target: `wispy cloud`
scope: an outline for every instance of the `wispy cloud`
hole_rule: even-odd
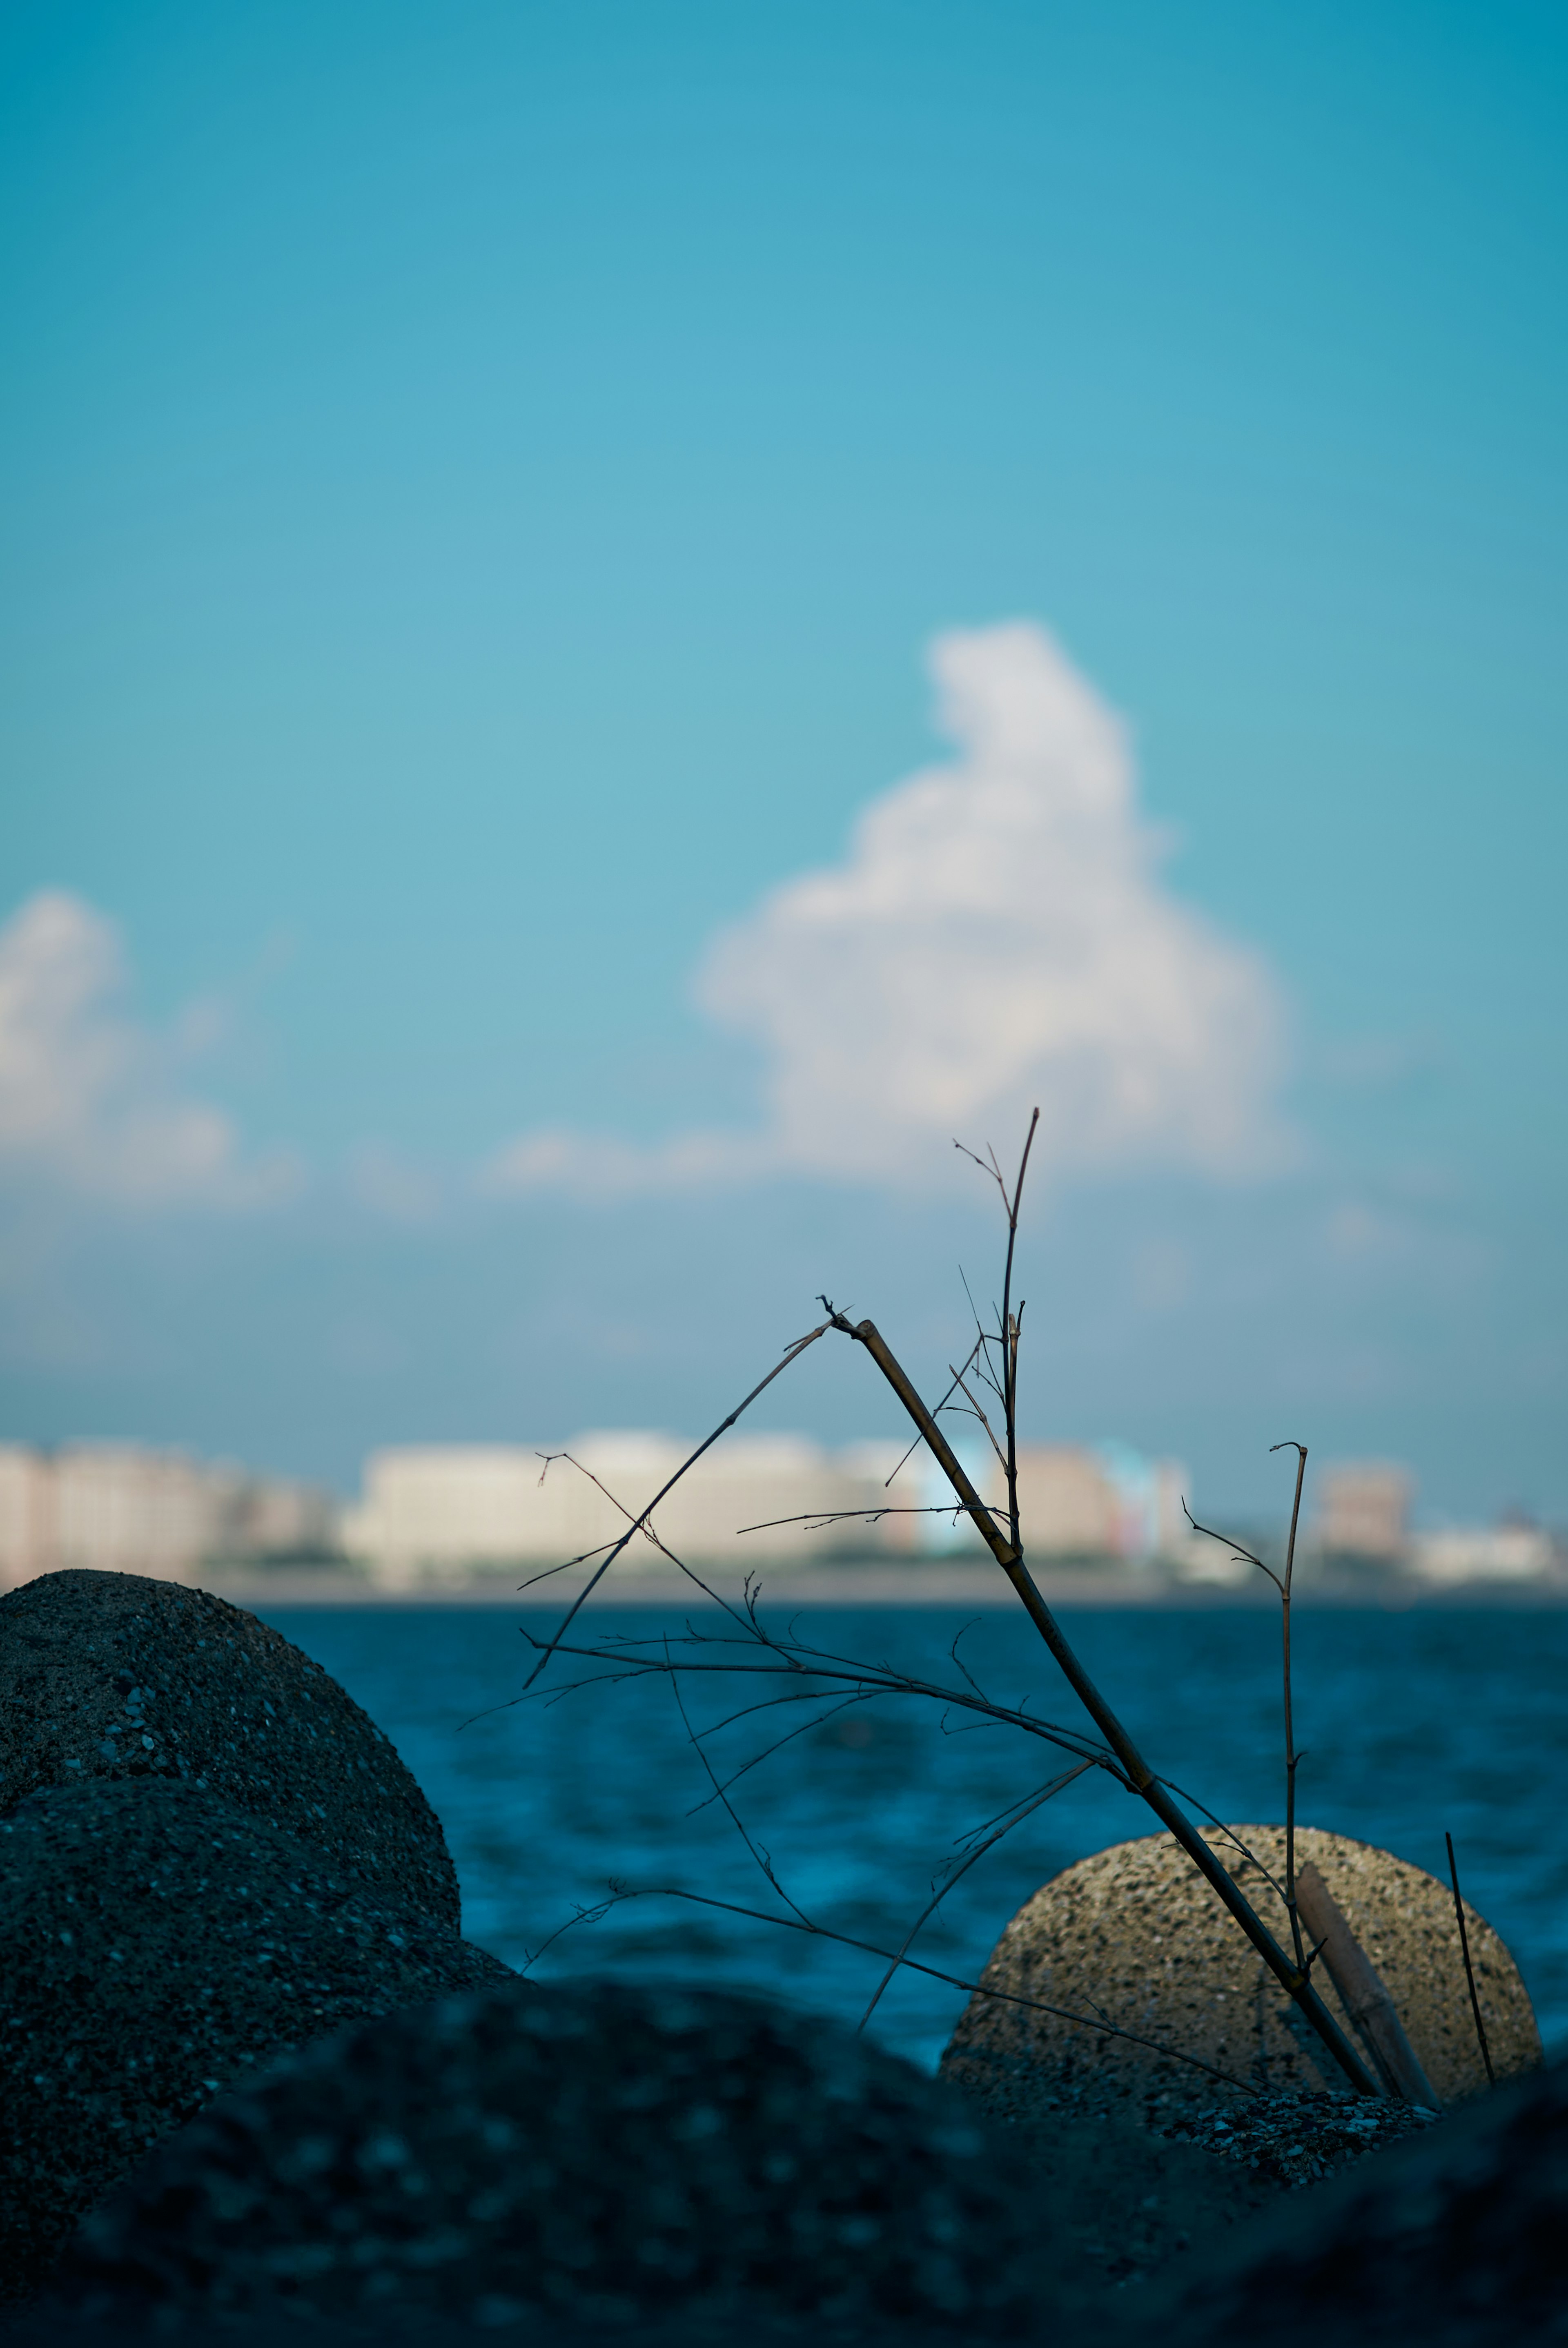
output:
[[[0,1173],[13,1181],[41,1180],[82,1197],[138,1208],[182,1203],[241,1206],[270,1200],[295,1187],[292,1160],[246,1159],[230,1117],[187,1089],[182,1065],[211,1023],[200,1011],[166,1037],[139,1021],[127,1009],[128,974],[118,932],[109,921],[84,900],[65,891],[42,891],[28,899],[0,931]]]
[[[1042,1108],[1037,1162],[1045,1173],[1179,1164],[1233,1178],[1277,1161],[1284,1143],[1275,1103],[1286,1056],[1280,990],[1261,954],[1229,938],[1171,891],[1161,872],[1166,845],[1141,815],[1125,728],[1042,627],[1018,623],[938,637],[929,654],[942,726],[958,747],[955,760],[899,783],[866,808],[843,864],[789,881],[712,944],[696,977],[697,1003],[717,1025],[753,1040],[765,1056],[767,1119],[755,1132],[686,1132],[649,1148],[562,1129],[526,1134],[497,1154],[486,1176],[493,1189],[660,1189],[795,1174],[914,1188],[945,1177],[953,1137],[1013,1142],[1032,1103]]]

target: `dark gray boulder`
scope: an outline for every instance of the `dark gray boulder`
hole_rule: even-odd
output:
[[[326,1673],[253,1616],[206,1592],[134,1575],[77,1570],[46,1575],[0,1596],[0,1816],[34,1791],[96,1780],[185,1780],[316,1847],[322,1863],[352,1880],[395,1886],[397,1900],[456,1931],[459,1924],[459,1889],[438,1820],[389,1741]]]
[[[152,2316],[163,2339],[235,2322],[282,2333],[310,2320],[365,2326],[378,2338],[411,2322],[526,2331],[673,2326],[659,2337],[738,2339],[736,2326],[808,2325],[815,2339],[953,2326],[967,2341],[1030,2328],[1064,2303],[1062,2245],[1017,2157],[948,2088],[836,2025],[718,1991],[513,1982],[347,2030],[211,2106],[167,2141],[82,2225],[41,2317],[46,2332],[74,2320],[131,2332]]]
[[[328,1855],[175,1777],[54,1787],[28,1797],[0,1825],[0,2297],[14,2298],[33,2287],[79,2217],[163,2137],[238,2078],[348,2022],[507,1975],[507,1968],[413,1906],[337,1870]]]
[[[1264,2337],[1286,2348],[1381,2348],[1389,2342],[1419,2342],[1422,2348],[1515,2348],[1568,2340],[1568,2066],[1559,2063],[1460,2107],[1418,2138],[1377,2153],[1329,2183],[1286,2198],[1270,2214],[1237,2228],[1208,2263],[1119,2295],[1128,2343],[1158,2338],[1163,2348],[1238,2348]]]

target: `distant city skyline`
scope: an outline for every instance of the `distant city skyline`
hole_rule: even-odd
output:
[[[935,1458],[896,1439],[828,1447],[795,1434],[740,1434],[715,1447],[653,1428],[593,1429],[544,1444],[409,1445],[371,1452],[352,1500],[241,1463],[121,1443],[36,1447],[0,1442],[0,1591],[61,1570],[143,1574],[235,1591],[326,1600],[462,1591],[499,1599],[526,1590],[562,1602],[611,1574],[615,1587],[716,1570],[728,1577],[821,1575],[883,1600],[930,1591],[933,1568],[995,1568]],[[1080,1575],[1143,1602],[1162,1603],[1195,1586],[1264,1594],[1258,1557],[1278,1563],[1283,1546],[1274,1531],[1216,1522],[1184,1464],[1108,1444],[1017,1446],[1016,1500],[1024,1551],[1038,1573]],[[1307,1590],[1377,1599],[1378,1592],[1528,1586],[1553,1601],[1568,1591],[1568,1532],[1513,1518],[1495,1525],[1423,1528],[1410,1523],[1411,1477],[1398,1462],[1327,1462],[1307,1488],[1295,1553]],[[955,1430],[957,1452],[979,1499],[1006,1522],[1010,1488],[995,1454]],[[659,1503],[645,1532],[635,1513]]]
[[[1560,875],[1568,858],[1563,438],[1568,33],[1550,10],[1132,6],[1111,15],[1006,4],[525,11],[154,5],[120,17],[77,4],[14,10],[0,33],[4,307],[0,932],[0,1437],[114,1437],[262,1460],[344,1490],[374,1446],[513,1437],[538,1426],[712,1424],[831,1293],[886,1323],[924,1382],[939,1386],[997,1254],[992,1202],[952,1141],[1012,1157],[1037,1100],[1043,1137],[1023,1234],[1026,1433],[1187,1458],[1203,1490],[1253,1514],[1285,1506],[1275,1442],[1409,1463],[1433,1517],[1568,1516],[1568,1075]],[[831,1445],[898,1431],[848,1348],[818,1347],[758,1415]]]

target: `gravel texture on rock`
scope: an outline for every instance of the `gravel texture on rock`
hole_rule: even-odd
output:
[[[1347,2086],[1332,2059],[1173,1840],[1163,1834],[1117,1846],[1070,1868],[1038,1892],[1008,1925],[981,1977],[981,1987],[1087,2017],[1087,2024],[976,1993],[942,2058],[941,2073],[999,2117],[1118,2111],[1161,2133],[1181,2120],[1263,2096],[1343,2099]],[[1382,1978],[1435,2090],[1445,2103],[1485,2087],[1450,1888],[1414,1866],[1350,1838],[1308,1828],[1296,1830],[1297,1862],[1312,1859]],[[1501,2078],[1539,2065],[1542,2048],[1528,1995],[1504,1943],[1467,1904],[1467,1928],[1494,2064]],[[1283,1829],[1245,1825],[1229,1830],[1256,1856],[1249,1861],[1217,1828],[1206,1837],[1280,1940],[1288,1945],[1285,1906],[1263,1870],[1283,1876]],[[1321,1966],[1317,1986],[1354,2044],[1357,2035]],[[1136,2034],[1169,2054],[1112,2035],[1103,2023]],[[1193,2057],[1225,2076],[1216,2078],[1178,2057]]]
[[[1159,2130],[1168,2142],[1191,2144],[1226,2161],[1247,2168],[1261,2179],[1287,2190],[1299,2190],[1337,2172],[1388,2144],[1400,2142],[1434,2124],[1440,2115],[1393,2099],[1292,2095],[1257,2096],[1179,2116]]]
[[[713,1990],[512,1982],[342,2033],[209,2108],[158,2150],[81,2228],[50,2291],[49,2321],[72,2315],[130,2326],[155,2310],[163,2338],[220,2319],[449,2320],[490,2328],[676,2322],[681,2338],[736,2337],[735,2325],[808,2320],[815,2337],[862,2337],[877,2323],[958,2327],[968,2339],[1023,2330],[1064,2303],[1062,2243],[1017,2160],[952,2091],[835,2024]]]
[[[336,1871],[326,1854],[177,1778],[89,1783],[36,1792],[0,1822],[0,2298],[30,2289],[80,2216],[159,2140],[240,2076],[353,2020],[507,1975],[506,1968],[417,1910]]]
[[[0,1596],[0,1816],[34,1791],[96,1780],[184,1779],[317,1847],[323,1863],[351,1879],[395,1886],[399,1903],[420,1907],[434,1922],[459,1929],[458,1885],[438,1819],[387,1738],[327,1673],[257,1618],[207,1592],[139,1576],[75,1569],[46,1575]]]
[[[1227,2348],[1264,2337],[1284,2348],[1351,2348],[1417,2341],[1425,2348],[1515,2348],[1568,2340],[1568,2066],[1554,2065],[1461,2106],[1417,2139],[1378,2152],[1324,2186],[1284,2199],[1271,2213],[1234,2230],[1208,2260],[1122,2295],[1113,2340],[1160,2340],[1163,2348]]]

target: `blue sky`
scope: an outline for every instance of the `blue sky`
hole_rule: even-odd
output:
[[[1128,732],[1134,808],[1118,838],[1150,867],[1149,920],[1188,919],[1273,1009],[1276,1042],[1246,1079],[1218,1041],[1213,1134],[1245,1091],[1235,1146],[1195,1148],[1173,1111],[1047,1168],[1028,1235],[1040,1338],[1031,1432],[1125,1437],[1189,1457],[1200,1494],[1260,1505],[1269,1440],[1411,1459],[1430,1513],[1567,1512],[1563,943],[1565,32],[1548,7],[1013,5],[158,6],[14,6],[0,27],[5,592],[0,1023],[0,1414],[14,1435],[134,1434],[349,1479],[372,1441],[711,1420],[834,1285],[938,1374],[990,1239],[979,1205],[948,1188],[938,1104],[901,1126],[868,1101],[860,1155],[775,1107],[815,1045],[779,1042],[778,990],[874,1075],[886,1037],[846,1018],[886,966],[802,978],[765,907],[805,875],[854,870],[853,827],[917,770],[990,771],[933,725],[932,643],[1028,621]],[[886,1423],[855,1362],[813,1366],[772,1417],[847,1438]],[[1003,1146],[1031,1080],[1027,1042],[974,1113]],[[732,1017],[702,974],[737,932],[747,995],[774,1008]],[[508,1148],[561,1136],[557,1179],[497,1180]],[[719,1135],[724,1177],[672,1175],[683,1137]]]

